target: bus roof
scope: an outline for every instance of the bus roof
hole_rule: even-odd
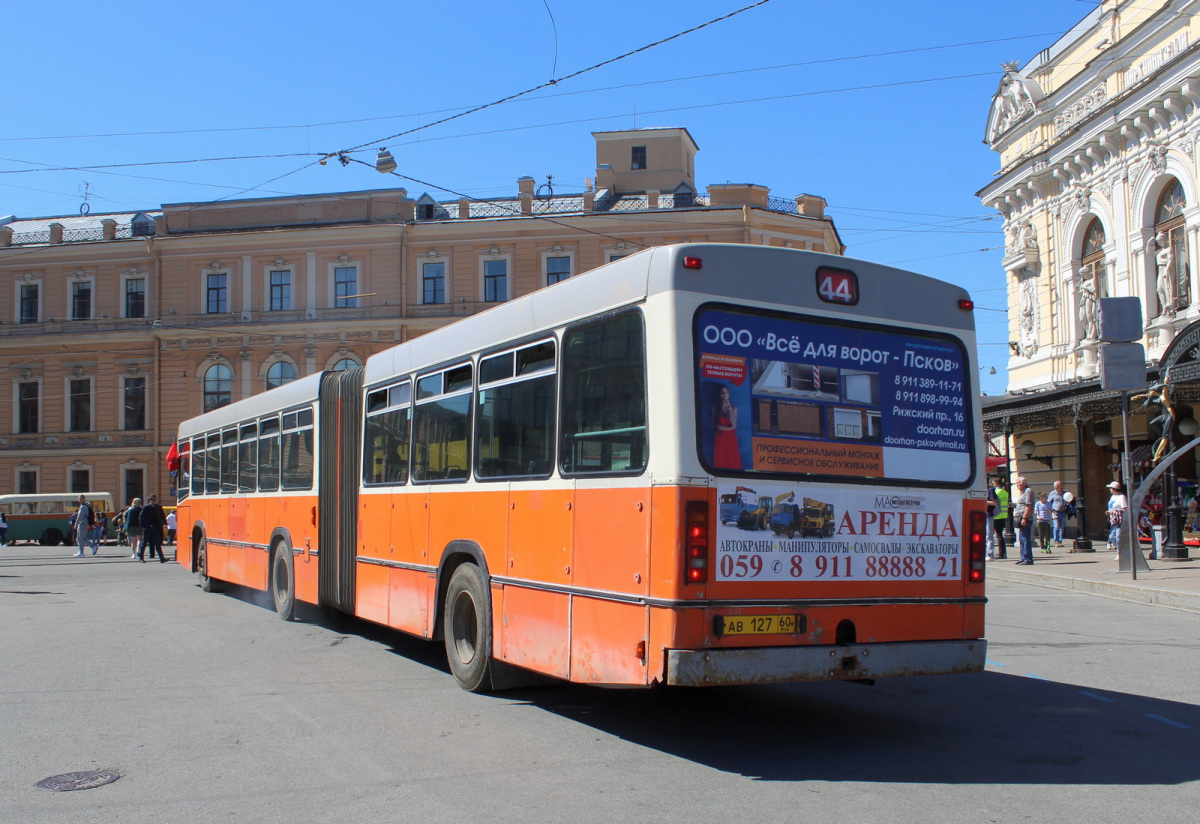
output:
[[[974,331],[973,314],[958,310],[958,300],[970,297],[965,289],[936,279],[867,261],[796,249],[739,244],[698,243],[669,245],[649,248],[445,326],[367,359],[365,381],[367,386],[545,330],[643,301],[654,294],[677,290],[701,292],[749,305],[803,305],[811,299],[813,308],[927,326]],[[810,289],[800,285],[802,276],[824,266],[856,272],[862,281],[858,305],[839,308],[816,300],[815,278]],[[795,271],[798,288],[781,295],[778,273],[781,266]],[[684,268],[684,257],[700,258],[702,269]]]
[[[76,493],[53,493],[21,494],[17,493],[0,495],[0,503],[26,502],[33,503],[62,501],[75,502],[82,493],[88,500],[101,499],[112,500],[112,494],[108,492],[88,492]]]
[[[750,306],[806,307],[835,316],[840,313],[920,326],[974,331],[974,317],[970,311],[949,311],[970,295],[961,287],[907,271],[852,258],[790,248],[740,244],[700,243],[652,247],[446,325],[367,358],[363,384],[370,386],[423,369],[432,368],[497,345],[640,302],[653,295],[678,290],[697,292]],[[181,439],[216,430],[283,409],[317,401],[322,373],[316,373],[182,422],[179,431]],[[803,277],[823,266],[855,272],[860,279],[859,302],[851,307],[818,302],[814,280]],[[797,286],[780,288],[779,269],[795,273]],[[701,259],[701,268],[684,268],[684,257]]]
[[[314,402],[318,399],[321,373],[314,373],[280,386],[238,401],[185,421],[180,426],[179,435],[182,439],[199,433],[217,430],[266,414]]]

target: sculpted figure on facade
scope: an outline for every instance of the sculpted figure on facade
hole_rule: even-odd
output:
[[[1018,228],[1018,244],[1020,251],[1037,253],[1038,249],[1038,245],[1036,231],[1031,222],[1025,219]]]
[[[1033,356],[1037,349],[1036,314],[1036,277],[1029,275],[1021,280],[1018,293],[1019,311],[1020,349],[1023,355],[1028,358]]]
[[[1097,298],[1094,278],[1085,273],[1081,273],[1077,280],[1079,287],[1078,318],[1078,327],[1081,341],[1091,341],[1098,339],[1097,316]]]
[[[1175,267],[1169,241],[1169,235],[1165,232],[1160,232],[1156,237],[1156,243],[1158,250],[1156,257],[1156,267],[1157,271],[1156,290],[1160,308],[1160,316],[1174,315],[1176,299]]]
[[[1017,62],[1010,62],[1002,65],[1005,73],[993,102],[992,114],[990,120],[989,140],[993,141],[1027,115],[1036,111],[1037,100],[1041,95],[1039,86],[1033,81],[1020,75]]]
[[[1009,225],[1007,232],[1006,245],[1006,254],[1015,255],[1029,252],[1038,253],[1038,247],[1036,231],[1029,220],[1024,219]]]

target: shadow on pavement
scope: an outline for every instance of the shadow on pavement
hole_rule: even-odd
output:
[[[880,681],[874,686],[832,683],[692,690],[612,691],[573,686],[559,691],[533,690],[520,693],[521,700],[629,741],[731,773],[772,781],[851,781],[979,784],[1179,784],[1200,779],[1200,764],[1181,755],[1197,750],[1200,708],[1187,704],[994,673]]]
[[[1200,780],[1200,762],[1184,755],[1200,748],[1200,706],[1026,677],[987,672],[969,675],[880,680],[874,687],[843,682],[722,688],[605,689],[560,683],[500,692],[478,700],[501,700],[530,705],[624,740],[727,772],[769,781],[886,782],[948,784],[1174,785]],[[348,634],[370,640],[411,661],[446,674],[446,690],[456,689],[440,642],[431,642],[329,610],[305,607],[300,620],[329,630],[335,644]],[[269,594],[230,586],[226,595],[274,611]]]

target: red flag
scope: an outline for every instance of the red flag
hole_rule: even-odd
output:
[[[177,442],[173,442],[170,447],[166,457],[166,462],[168,466],[168,471],[173,472],[178,471],[180,464],[179,451],[178,453]]]

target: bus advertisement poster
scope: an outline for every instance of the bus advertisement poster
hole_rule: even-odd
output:
[[[958,580],[962,572],[962,496],[951,493],[902,492],[856,488],[815,488],[808,490],[794,484],[719,485],[718,490],[720,524],[717,529],[717,580],[795,581]]]
[[[708,308],[697,317],[699,411],[702,454],[710,469],[748,473],[793,474],[917,481],[930,484],[964,484],[972,473],[968,357],[961,342],[949,336],[791,316],[781,317]]]

